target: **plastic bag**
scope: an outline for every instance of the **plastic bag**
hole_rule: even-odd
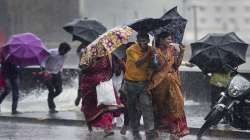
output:
[[[98,103],[97,106],[104,105],[117,105],[114,89],[112,81],[112,79],[110,79],[110,80],[102,82],[96,86],[97,98]]]

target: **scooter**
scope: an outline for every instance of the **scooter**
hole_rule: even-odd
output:
[[[198,138],[202,137],[203,133],[207,130],[212,126],[216,126],[224,117],[229,116],[230,116],[229,122],[232,126],[236,126],[239,125],[239,127],[246,128],[250,127],[250,120],[246,120],[247,116],[246,118],[241,112],[238,112],[243,109],[241,105],[248,105],[250,109],[250,81],[246,79],[246,78],[239,74],[236,74],[230,81],[228,85],[227,89],[225,92],[221,92],[221,95],[217,102],[210,111],[205,118],[205,122],[200,129],[197,135]],[[245,126],[240,125],[239,121],[240,122],[247,125]],[[249,124],[248,124],[244,122],[249,122]]]

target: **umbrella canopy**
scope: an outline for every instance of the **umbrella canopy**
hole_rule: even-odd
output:
[[[128,25],[130,27],[134,30],[138,32],[147,32],[145,33],[151,32],[151,31],[164,26],[168,24],[168,22],[165,22],[165,21],[161,19],[151,18],[146,18],[138,20],[137,20],[134,22]]]
[[[73,35],[73,40],[85,41],[90,42],[94,41],[98,36],[102,34],[106,31],[106,27],[99,22],[95,20],[80,19],[76,19],[71,22],[66,24],[63,28],[66,31]]]
[[[18,34],[11,36],[7,43],[7,44],[4,45],[3,50],[4,59],[7,60],[7,59],[12,63],[18,65],[22,67],[34,65],[40,65],[44,59],[45,59],[49,56],[49,52],[46,49],[44,45],[40,39],[35,35],[31,33],[20,33],[22,34]]]
[[[93,58],[97,57],[101,57],[107,55],[111,53],[117,48],[121,46],[123,44],[127,43],[128,39],[129,41],[130,36],[132,36],[135,31],[131,28],[127,26],[118,26],[106,32],[99,37],[93,42],[89,45],[87,46],[82,55],[80,65],[84,65],[83,64],[87,65],[90,61]]]
[[[220,71],[224,70],[224,65],[228,65],[234,68],[235,67],[239,66],[241,64],[245,63],[246,56],[246,52],[248,47],[248,44],[247,44],[243,41],[233,32],[225,34],[209,34],[204,37],[198,41],[194,43],[191,44],[192,54],[190,61],[191,63],[195,64],[202,70],[208,72],[213,72]]]
[[[173,42],[177,43],[181,43],[183,38],[184,33],[187,22],[187,20],[180,15],[177,10],[177,7],[175,7],[165,13],[160,19],[163,20],[169,24],[162,26],[152,31],[153,34],[158,35],[165,32],[169,32],[173,34]]]

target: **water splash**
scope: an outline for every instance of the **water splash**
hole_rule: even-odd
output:
[[[47,112],[48,110],[47,100],[48,92],[46,89],[34,89],[27,95],[23,97],[19,100],[18,106],[18,110],[22,111],[23,112]],[[63,87],[63,91],[60,95],[55,98],[56,109],[60,111],[79,110],[80,110],[80,108],[75,106],[74,103],[74,101],[77,95],[78,83],[78,78],[76,78],[68,85],[72,85],[70,86],[66,85]],[[5,100],[1,105],[1,112],[9,112],[11,111],[11,107],[12,101],[10,100]],[[12,94],[8,95],[9,96]]]

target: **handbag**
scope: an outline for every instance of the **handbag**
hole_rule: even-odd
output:
[[[113,85],[112,78],[110,80],[102,82],[96,86],[97,100],[97,106],[104,105],[117,105],[114,89]]]

